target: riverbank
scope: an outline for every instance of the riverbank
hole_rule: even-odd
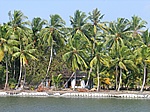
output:
[[[136,91],[119,91],[119,92],[111,90],[112,91],[108,91],[92,92],[81,92],[69,90],[67,91],[53,91],[49,90],[44,92],[31,91],[27,90],[18,91],[16,90],[8,91],[0,90],[0,97],[7,96],[12,96],[29,97],[42,97],[40,96],[47,97],[75,97],[92,98],[143,98],[150,99],[150,93],[149,91],[145,91],[141,93],[142,92]]]

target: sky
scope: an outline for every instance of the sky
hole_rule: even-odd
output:
[[[86,13],[88,16],[88,13],[93,11],[93,10],[97,8],[99,9],[101,13],[105,15],[102,21],[113,21],[120,17],[126,18],[131,20],[131,17],[134,15],[141,17],[144,20],[148,22],[147,28],[150,28],[150,0],[0,0],[0,24],[4,23],[9,21],[8,13],[9,11],[20,10],[24,13],[24,15],[28,17],[30,21],[35,17],[40,17],[43,19],[49,20],[49,15],[54,14],[58,14],[65,20],[67,25],[70,25],[70,17],[68,16],[74,16],[74,12],[77,10],[79,10]]]

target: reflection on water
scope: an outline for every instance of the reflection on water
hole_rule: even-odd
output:
[[[149,103],[150,105],[150,100],[142,99],[126,99],[108,98],[66,98],[60,98],[42,97],[0,97],[0,111],[5,112],[145,112],[143,111],[147,112],[150,110]]]

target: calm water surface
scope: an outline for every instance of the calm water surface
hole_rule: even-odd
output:
[[[150,112],[150,100],[142,99],[126,99],[108,98],[66,98],[61,98],[43,97],[0,97],[0,112]]]

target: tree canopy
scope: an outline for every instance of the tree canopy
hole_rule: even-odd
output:
[[[28,84],[26,85],[33,86],[38,85],[41,81],[46,79],[48,77],[51,79],[58,76],[60,74],[62,74],[61,79],[61,83],[65,75],[71,76],[72,73],[78,71],[83,71],[88,75],[83,79],[88,82],[86,83],[87,88],[89,84],[89,80],[93,80],[94,85],[95,84],[98,91],[104,87],[102,86],[108,86],[119,91],[121,89],[134,89],[143,91],[145,85],[149,86],[150,84],[149,68],[150,58],[150,40],[149,31],[146,27],[147,22],[143,20],[139,16],[133,15],[130,19],[124,18],[117,18],[113,21],[103,21],[104,14],[102,14],[97,8],[87,14],[79,10],[75,11],[74,15],[70,17],[70,27],[66,26],[65,22],[59,14],[50,15],[48,20],[41,19],[40,17],[33,18],[32,21],[29,21],[27,16],[24,15],[22,11],[16,10],[8,12],[9,21],[0,25],[0,80],[2,88],[17,88],[20,86],[21,80],[24,80],[23,85]],[[104,82],[107,78],[107,83]]]

